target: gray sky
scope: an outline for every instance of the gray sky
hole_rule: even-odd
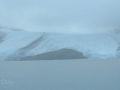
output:
[[[38,31],[43,32],[41,31],[54,32],[65,32],[77,33],[94,32],[105,31],[110,29],[119,28],[120,28],[120,0],[0,0],[0,26],[8,27],[13,28],[23,29],[31,31]]]

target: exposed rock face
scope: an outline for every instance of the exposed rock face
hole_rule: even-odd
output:
[[[68,49],[60,49],[60,50],[48,52],[40,54],[33,56],[28,56],[21,59],[22,60],[57,60],[70,59],[84,59],[88,57],[82,56],[84,55],[80,52],[74,51],[76,50]]]
[[[0,43],[3,42],[3,38],[5,37],[5,34],[0,32]]]

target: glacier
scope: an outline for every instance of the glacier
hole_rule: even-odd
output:
[[[92,58],[111,59],[120,57],[120,34],[118,33],[113,32],[101,33],[82,34],[67,34],[59,33],[41,32],[36,32],[20,31],[16,31],[0,29],[0,61],[6,61],[19,60],[24,57],[30,56],[34,56],[40,54],[42,54],[48,52],[55,51],[63,49],[70,49],[74,50],[83,54],[83,56],[87,57],[87,59]]]

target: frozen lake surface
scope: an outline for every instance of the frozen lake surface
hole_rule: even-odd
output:
[[[89,60],[85,59],[87,60],[54,60],[28,61],[16,61],[0,62],[0,90],[120,90],[120,60]]]

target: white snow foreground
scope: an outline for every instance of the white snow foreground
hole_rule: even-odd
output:
[[[120,56],[120,34],[114,33],[106,33],[88,34],[69,34],[51,33],[32,32],[22,31],[5,31],[1,30],[0,33],[0,61],[11,60],[19,60],[23,57],[27,56],[31,56],[41,54],[47,52],[59,50],[64,48],[76,50],[76,51],[84,53],[83,54],[83,55],[89,58],[101,58],[105,59],[110,58],[119,58]]]

